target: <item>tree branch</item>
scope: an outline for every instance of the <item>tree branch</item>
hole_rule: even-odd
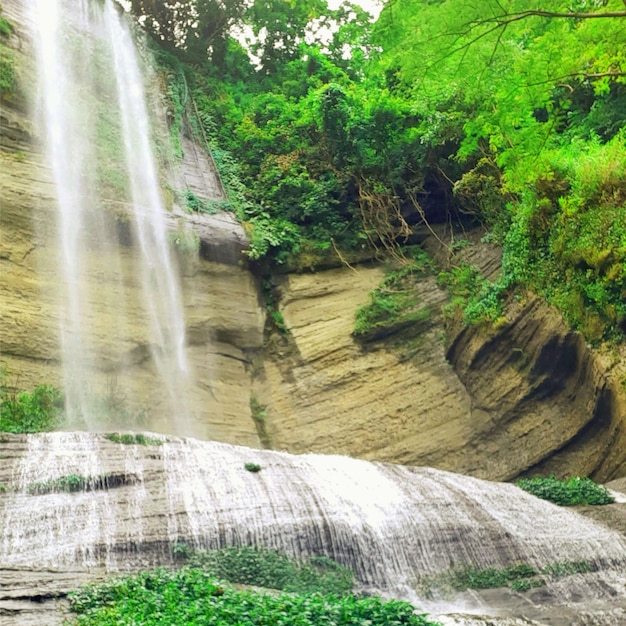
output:
[[[506,13],[492,17],[468,22],[468,26],[472,27],[484,24],[495,24],[498,26],[502,26],[534,16],[539,17],[555,19],[581,19],[626,18],[626,11],[592,12],[557,12],[541,10],[529,10],[517,13]]]

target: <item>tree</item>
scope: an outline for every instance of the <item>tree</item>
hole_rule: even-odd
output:
[[[241,21],[247,4],[246,0],[131,0],[131,10],[145,29],[164,45],[168,49],[177,49],[186,51],[188,55],[198,58],[206,58],[207,54],[215,64],[223,65],[228,45],[229,32],[233,25]]]

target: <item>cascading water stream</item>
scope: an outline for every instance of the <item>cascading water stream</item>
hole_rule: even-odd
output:
[[[185,399],[189,374],[185,342],[185,326],[178,272],[171,256],[166,212],[161,197],[160,176],[153,154],[151,124],[139,61],[130,30],[110,0],[103,4],[81,0],[31,0],[31,13],[37,34],[41,120],[58,200],[58,235],[62,252],[59,262],[62,287],[61,333],[68,425],[75,427],[100,428],[112,425],[107,411],[120,399],[99,400],[112,385],[120,397],[133,396],[135,413],[142,404],[124,370],[125,360],[138,359],[144,369],[144,379],[155,378],[150,386],[159,396],[164,413],[183,419],[187,412]],[[131,318],[145,333],[141,347],[128,329]],[[127,229],[130,246],[119,237],[120,228]],[[134,256],[129,260],[129,246]],[[133,299],[124,296],[130,291]]]
[[[351,568],[362,590],[410,599],[426,610],[450,612],[444,598],[429,606],[419,580],[467,567],[501,568],[524,563],[539,569],[561,563],[589,563],[591,572],[545,581],[546,587],[517,599],[525,605],[512,611],[527,615],[535,603],[568,608],[561,621],[535,622],[564,625],[621,624],[618,612],[614,621],[567,620],[584,609],[606,618],[606,610],[625,586],[626,542],[622,535],[575,512],[531,496],[514,485],[490,482],[428,468],[411,468],[333,456],[288,454],[170,437],[151,438],[148,445],[122,445],[95,433],[51,433],[13,438],[5,448],[13,460],[1,480],[10,485],[11,497],[0,513],[0,562],[11,568],[103,566],[110,571],[142,568],[172,562],[177,544],[206,548],[248,545],[267,547],[300,558],[323,554]],[[69,473],[81,476],[116,474],[119,479],[113,487],[66,493],[39,492],[34,486],[43,481],[55,485]],[[246,471],[245,463],[258,463],[260,472]],[[482,599],[465,596],[480,612]]]
[[[152,328],[162,352],[154,351],[155,360],[164,379],[173,371],[185,375],[188,371],[185,350],[185,332],[180,291],[170,257],[164,207],[161,199],[156,166],[150,142],[150,131],[145,95],[134,43],[128,28],[122,21],[112,5],[112,0],[106,0],[105,18],[110,44],[113,54],[128,171],[132,190],[133,212],[143,260],[142,268],[146,305],[149,311]]]

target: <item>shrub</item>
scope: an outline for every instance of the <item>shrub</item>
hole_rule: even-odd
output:
[[[224,626],[235,624],[289,624],[300,626],[317,626],[321,624],[333,624],[337,626],[351,626],[355,624],[367,624],[371,626],[436,626],[422,615],[418,615],[410,604],[393,600],[386,601],[376,597],[364,598],[293,594],[274,595],[252,591],[235,590],[218,582],[205,572],[195,569],[184,568],[176,572],[161,569],[85,587],[70,595],[70,609],[78,615],[76,623],[80,626],[96,624],[100,626],[116,626],[123,624],[186,626],[209,624]]]
[[[163,440],[155,437],[150,437],[140,433],[109,433],[104,435],[106,439],[116,443],[127,445],[135,445],[158,446],[163,444]]]
[[[539,570],[528,564],[524,563],[500,569],[490,568],[482,569],[470,567],[446,572],[433,576],[419,579],[417,585],[420,592],[426,597],[433,597],[433,590],[455,591],[476,590],[507,587],[517,592],[525,592],[531,589],[544,586],[546,578],[551,579],[556,579],[575,574],[596,571],[596,566],[588,561],[578,561],[574,562],[557,562],[550,564]]]
[[[0,431],[15,433],[31,433],[52,430],[59,426],[63,416],[64,400],[61,391],[54,387],[47,385],[39,385],[32,393],[26,392],[17,393],[8,391],[4,386],[0,388]]]
[[[446,313],[451,313],[456,309],[462,309],[464,321],[467,324],[476,324],[486,322],[492,323],[499,319],[503,313],[502,295],[506,285],[502,282],[492,283],[482,276],[478,267],[464,263],[462,265],[439,273],[438,278],[438,283],[447,288],[451,296],[450,304],[446,308]]]
[[[295,592],[346,593],[350,592],[353,586],[353,573],[348,569],[326,557],[313,557],[304,562],[300,562],[281,553],[261,548],[241,547],[191,553],[189,564],[225,581]]]
[[[60,493],[64,492],[71,493],[85,491],[103,490],[129,484],[134,484],[137,480],[136,476],[129,474],[106,474],[95,476],[88,476],[72,474],[45,481],[30,483],[25,490],[32,495],[42,495],[50,493]]]
[[[431,310],[427,307],[421,307],[414,289],[415,282],[426,270],[429,266],[428,260],[423,256],[410,262],[399,269],[389,272],[382,281],[380,285],[370,292],[370,301],[356,311],[353,336],[364,338],[374,335],[385,334],[385,330],[390,330],[394,327],[424,320],[430,318]]]
[[[15,60],[12,50],[0,42],[0,96],[14,91],[16,81]],[[13,29],[12,23],[0,15],[0,30],[0,38],[6,38],[10,37]],[[0,14],[2,11],[2,7],[0,4]]]
[[[542,499],[548,500],[560,506],[593,505],[601,505],[613,503],[614,499],[605,488],[597,484],[590,479],[577,477],[566,480],[559,480],[553,475],[547,478],[530,478],[517,481],[517,486]]]

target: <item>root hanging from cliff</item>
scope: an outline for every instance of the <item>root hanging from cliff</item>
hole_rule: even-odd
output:
[[[389,255],[396,260],[402,262],[406,261],[397,240],[408,238],[413,232],[401,213],[400,200],[394,189],[387,189],[378,184],[363,179],[358,182],[359,203],[361,218],[364,230],[372,247],[377,250],[383,249]]]

